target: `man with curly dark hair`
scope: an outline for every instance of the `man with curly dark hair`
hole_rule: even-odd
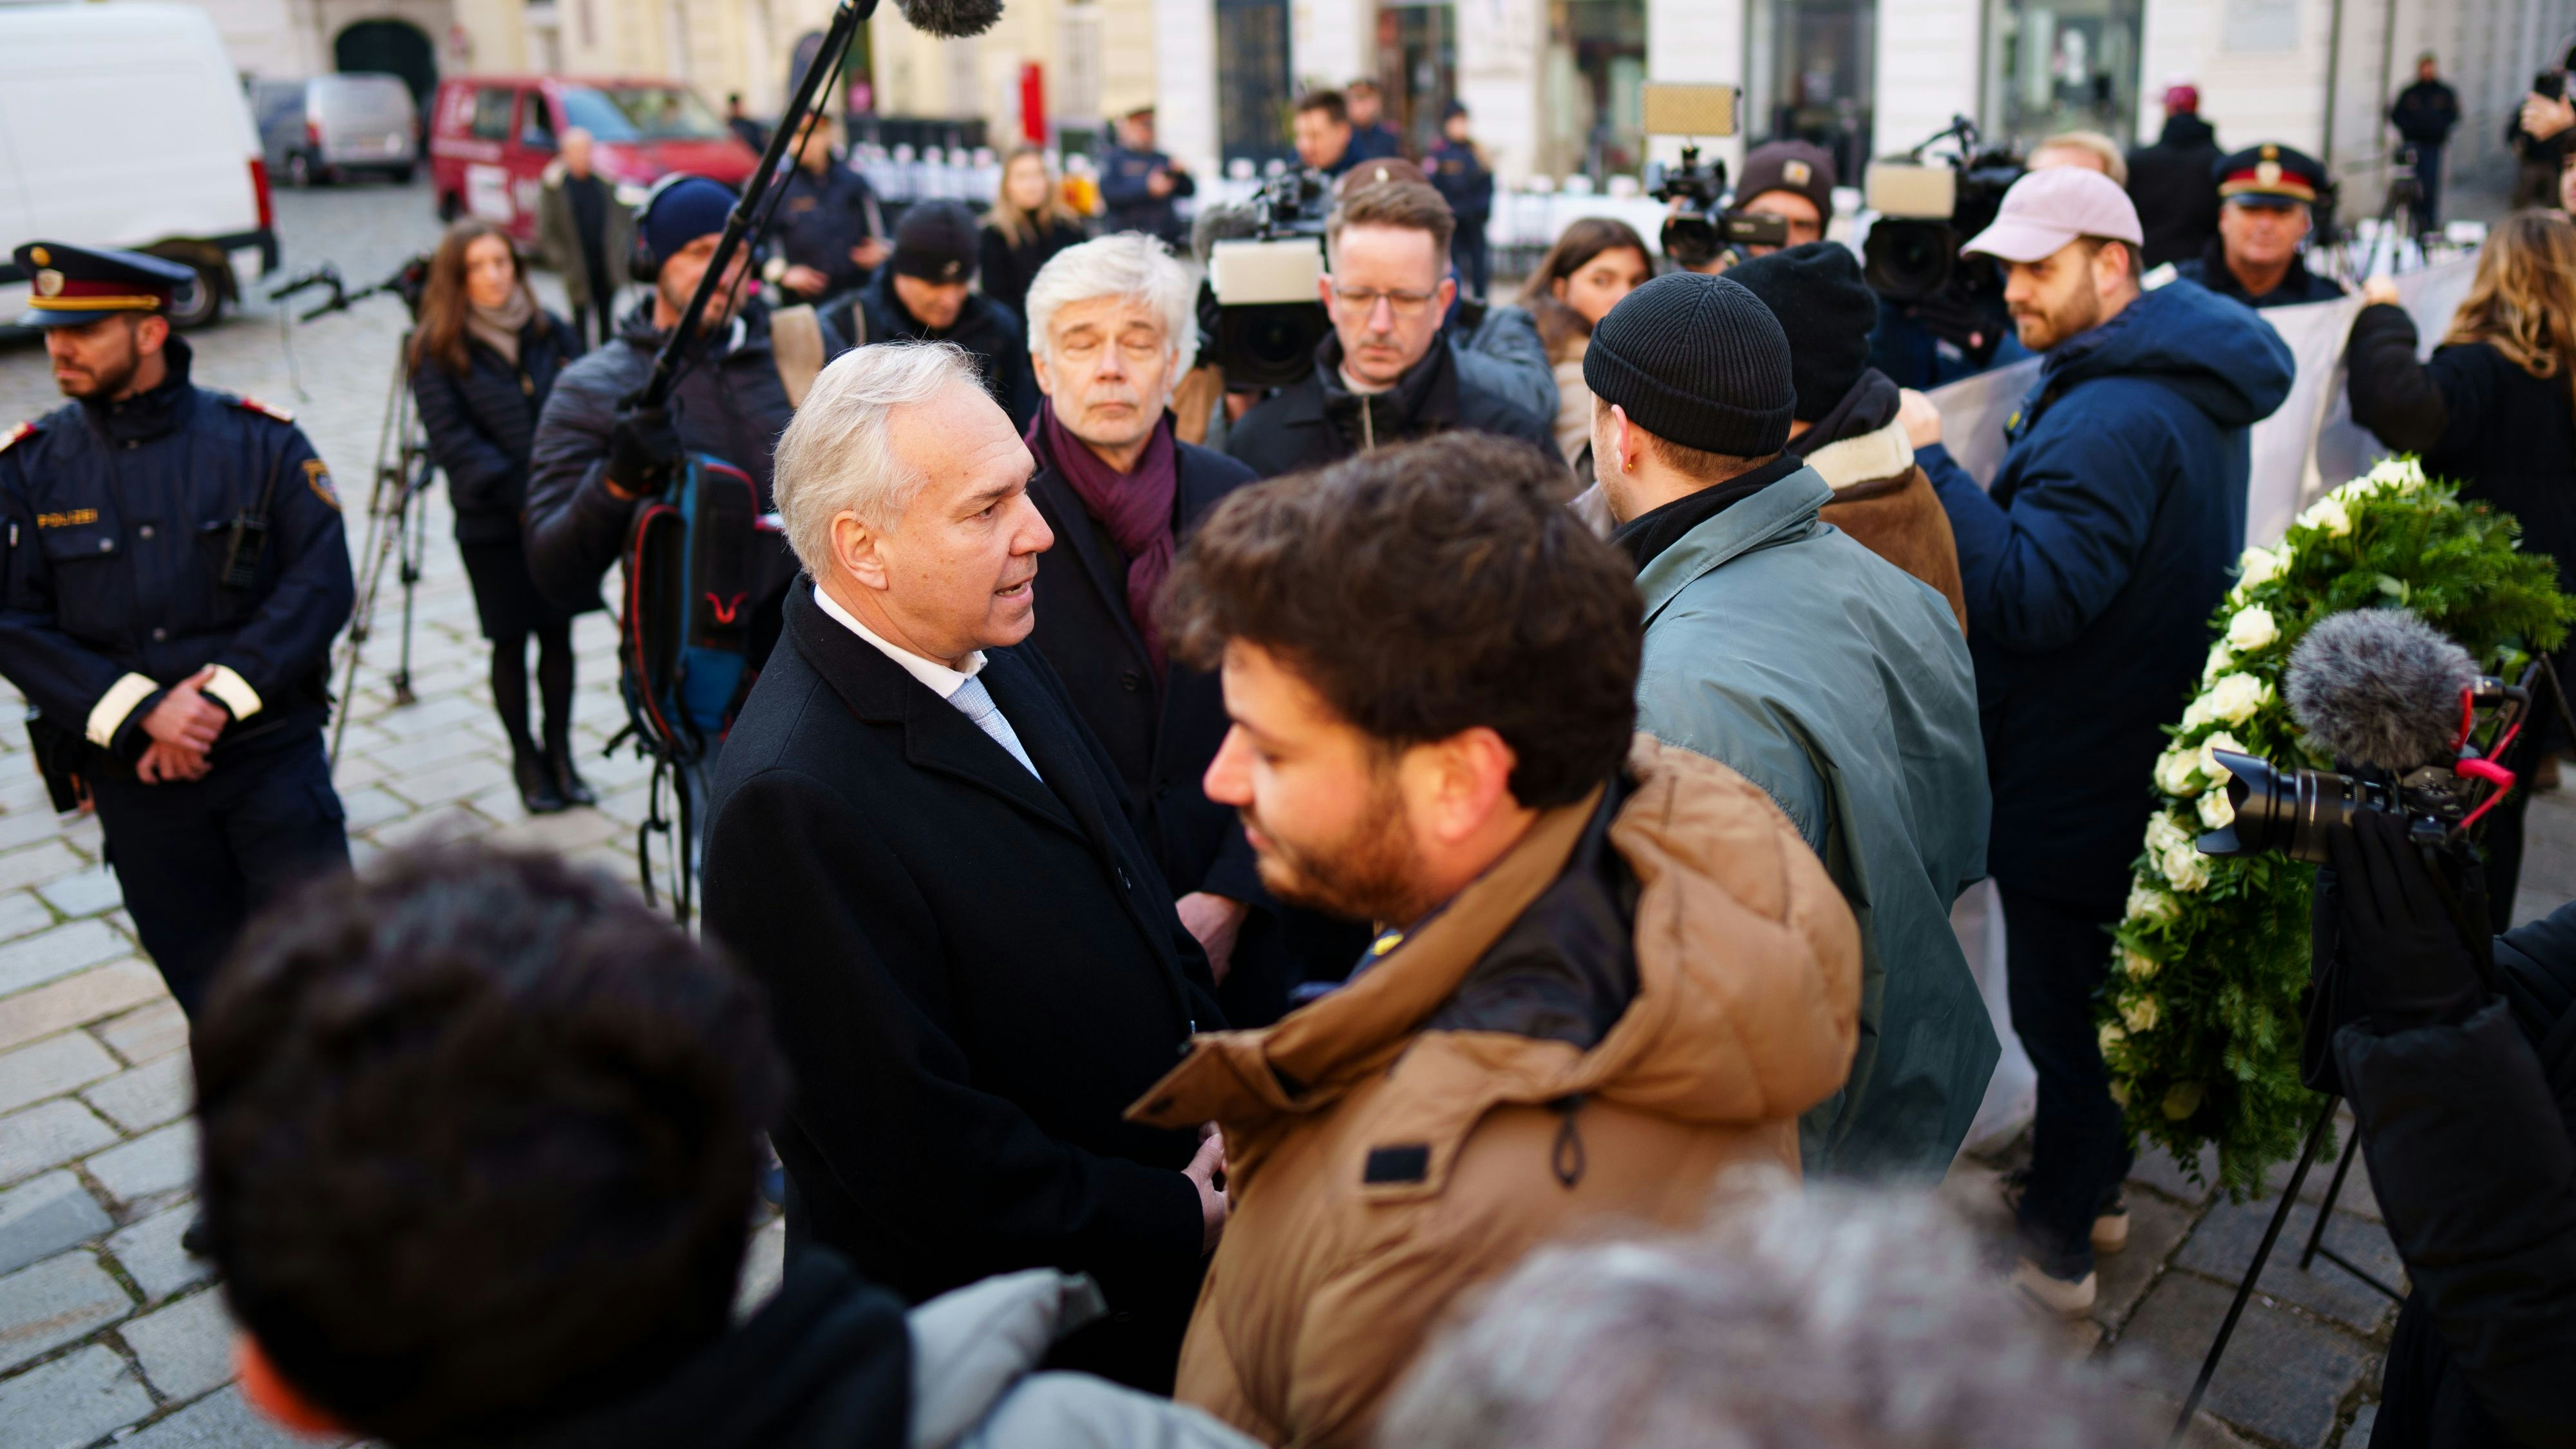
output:
[[[1215,508],[1177,560],[1164,626],[1177,656],[1221,672],[1231,729],[1205,779],[1210,797],[1237,808],[1271,894],[1382,927],[1348,984],[1265,1030],[1204,1034],[1135,1112],[1163,1127],[1216,1120],[1225,1132],[1232,1214],[1183,1348],[1176,1393],[1269,1442],[1327,1446],[1367,1442],[1382,1399],[1446,1305],[1541,1242],[1616,1221],[1696,1223],[1720,1169],[1747,1160],[1798,1169],[1797,1114],[1842,1085],[1855,1043],[1859,952],[1852,913],[1781,811],[1727,766],[1633,733],[1641,622],[1629,566],[1555,498],[1559,463],[1511,440],[1456,433],[1238,490]]]
[[[245,1392],[273,1417],[308,1431],[365,1435],[401,1449],[476,1443],[576,1449],[941,1449],[962,1439],[999,1449],[1078,1441],[1249,1449],[1205,1416],[1077,1374],[1028,1374],[1049,1341],[1100,1309],[1090,1280],[1045,1269],[991,1279],[913,1310],[821,1248],[794,1254],[777,1295],[733,1326],[765,1124],[782,1106],[786,1084],[759,989],[617,885],[552,858],[453,848],[403,854],[307,892],[255,926],[215,990],[195,1043],[207,1224],[232,1311],[245,1330]]]

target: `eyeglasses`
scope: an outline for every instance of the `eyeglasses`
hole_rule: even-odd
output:
[[[1368,289],[1336,286],[1333,290],[1336,301],[1362,315],[1370,314],[1381,300],[1386,302],[1395,316],[1402,318],[1420,317],[1436,299],[1436,291],[1411,291]]]

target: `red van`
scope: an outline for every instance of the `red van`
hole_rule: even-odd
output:
[[[540,175],[557,155],[557,135],[578,126],[594,137],[594,167],[631,206],[655,180],[676,170],[699,174],[739,187],[757,167],[758,158],[708,105],[682,82],[644,79],[597,79],[548,76],[472,76],[442,81],[433,106],[430,151],[438,209],[443,220],[469,214],[501,225],[523,244],[535,243]]]

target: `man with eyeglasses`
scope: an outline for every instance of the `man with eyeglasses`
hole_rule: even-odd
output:
[[[1320,290],[1334,329],[1319,346],[1313,373],[1249,410],[1231,431],[1230,451],[1264,478],[1319,466],[1352,455],[1455,429],[1518,438],[1555,457],[1547,421],[1459,372],[1453,348],[1439,344],[1457,283],[1447,273],[1455,217],[1437,190],[1420,181],[1391,179],[1357,187],[1343,195],[1326,226],[1327,273]]]

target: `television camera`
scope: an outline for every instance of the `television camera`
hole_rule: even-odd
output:
[[[2003,298],[2004,275],[1993,258],[1959,256],[1960,246],[1993,223],[2005,194],[2026,170],[2008,147],[1983,145],[1976,123],[1962,116],[1900,157],[1871,162],[1865,176],[1865,205],[1877,215],[1863,246],[1864,279],[1873,290],[1983,367],[2013,325]]]

